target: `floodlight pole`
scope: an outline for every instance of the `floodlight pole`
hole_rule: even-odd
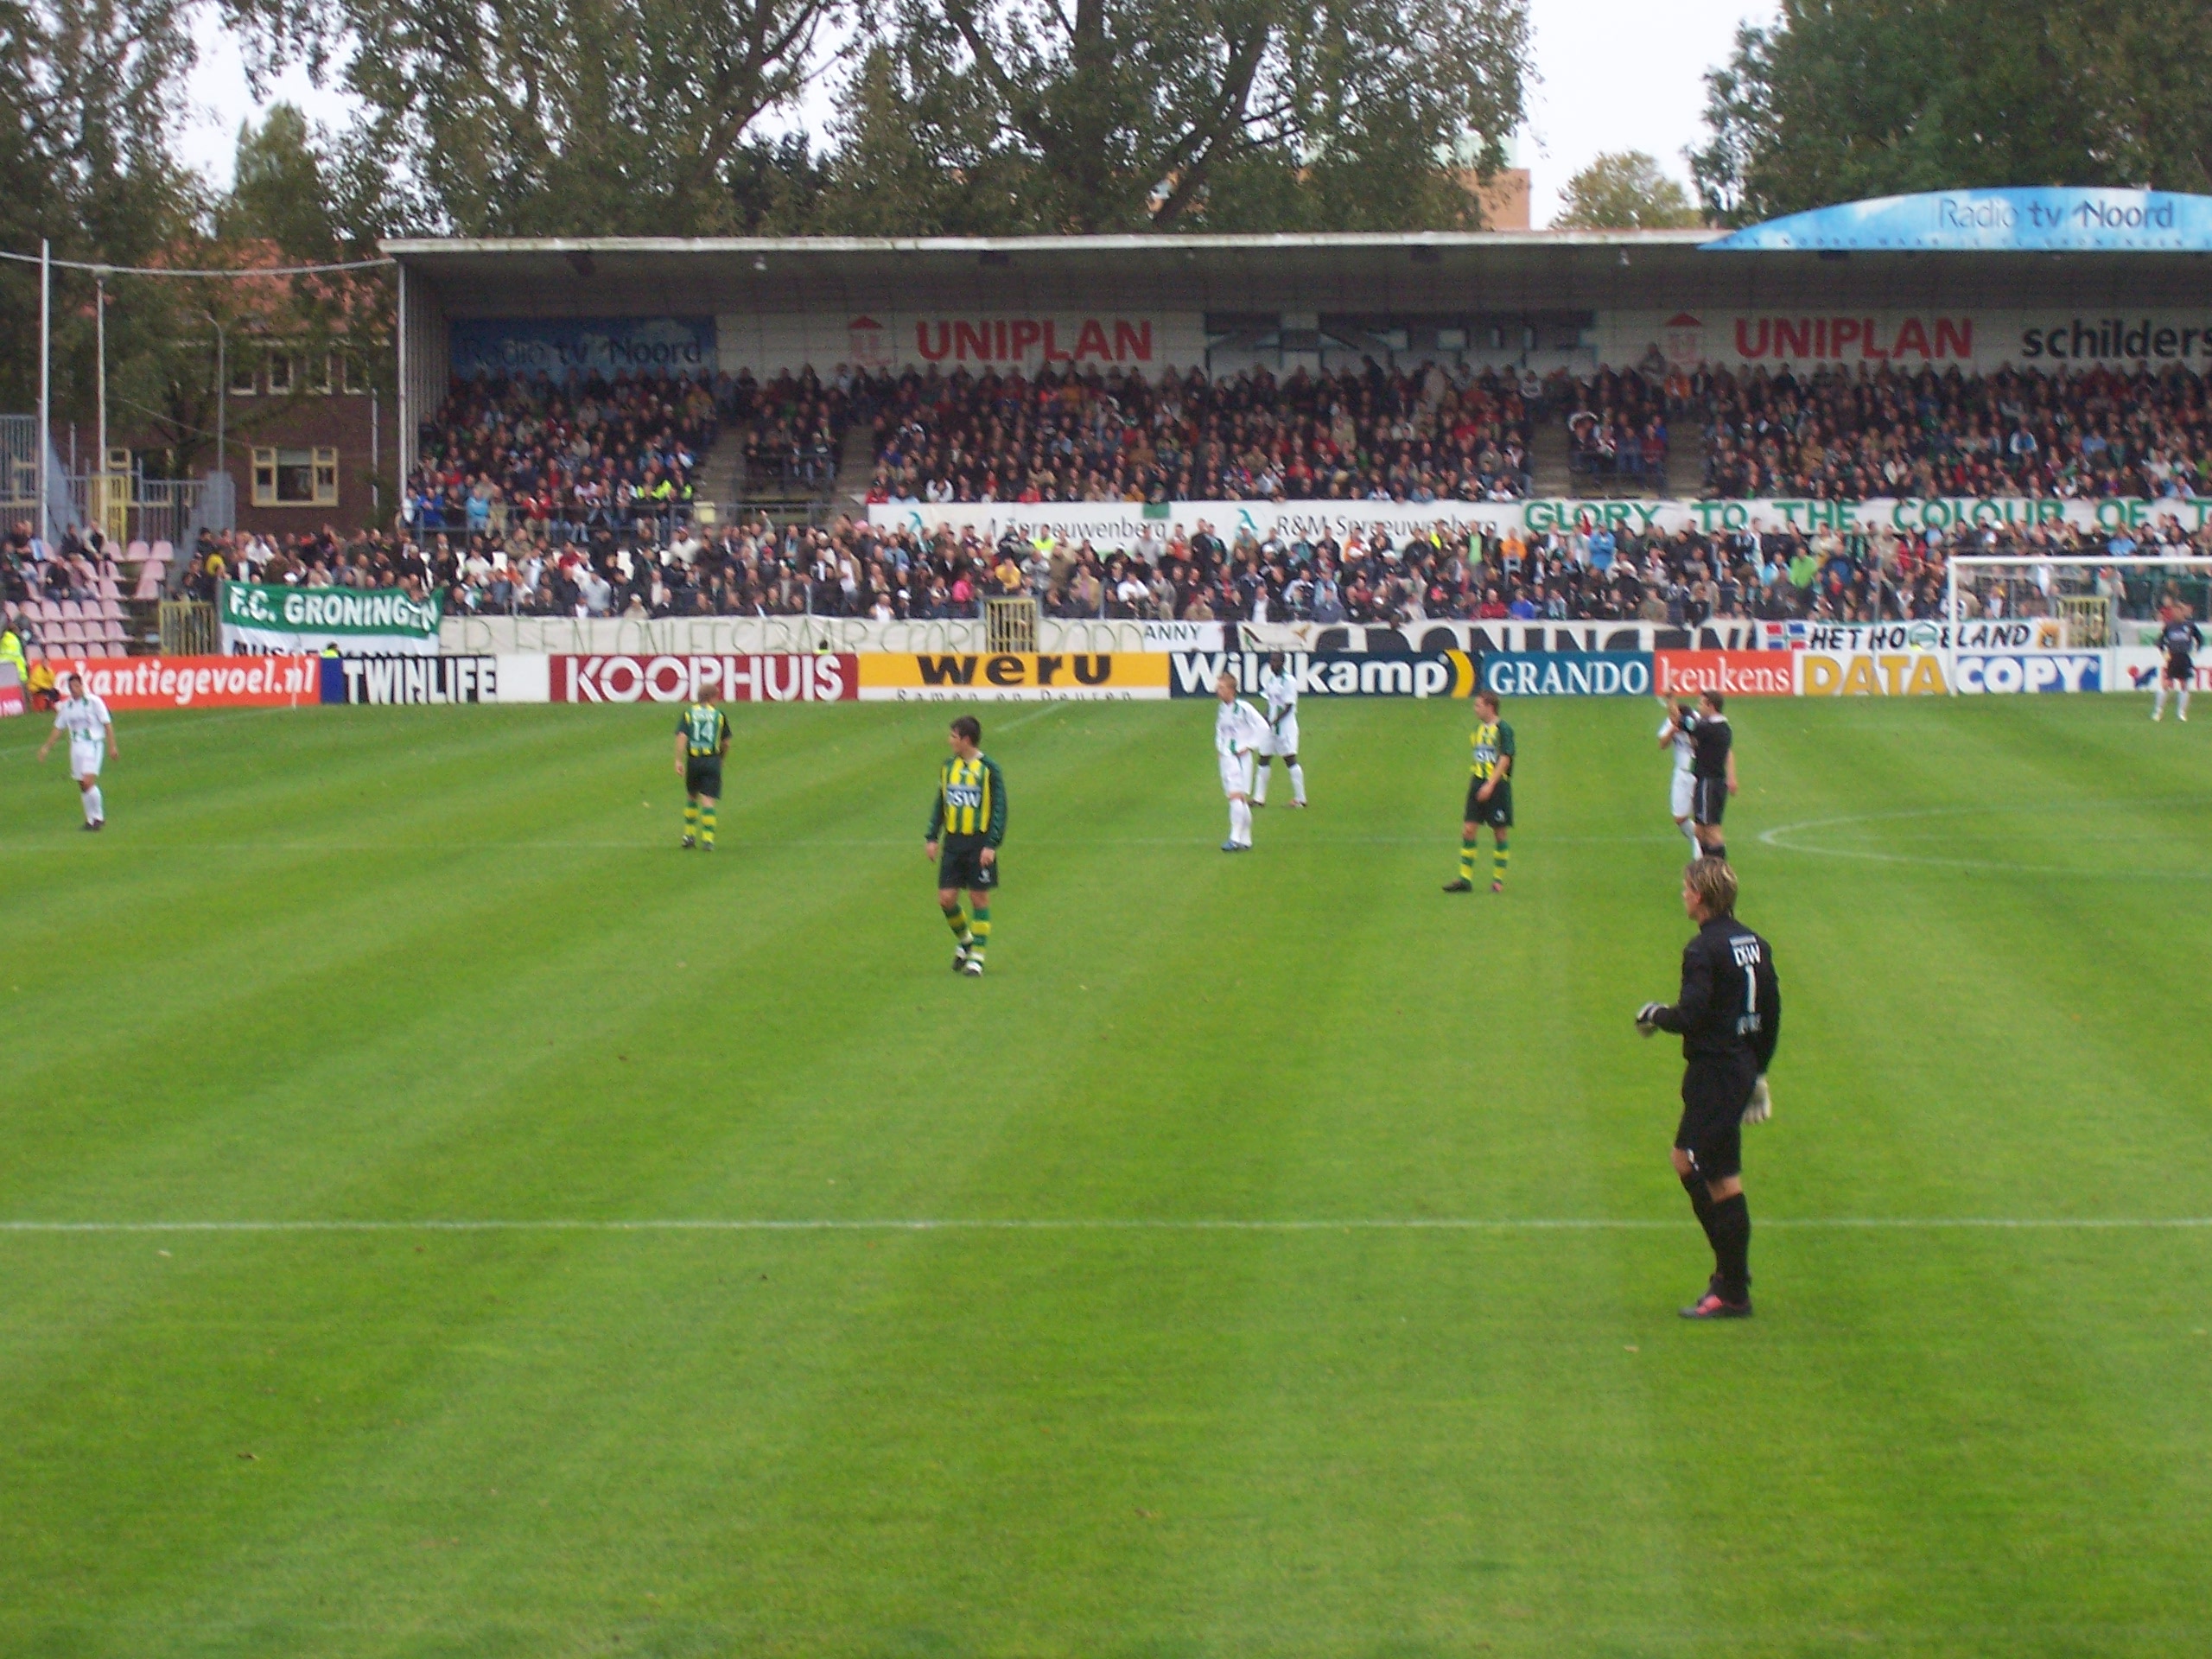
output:
[[[99,511],[104,534],[107,505],[105,477],[108,471],[108,434],[105,346],[105,273],[104,270],[96,273],[97,397],[98,400],[99,456],[98,469],[101,478]]]
[[[53,539],[48,479],[51,464],[51,359],[50,340],[51,279],[50,241],[41,238],[39,428],[34,461],[36,474],[39,512],[38,541],[50,551]]]
[[[227,376],[226,372],[226,334],[223,326],[211,311],[202,311],[215,330],[218,337],[218,469],[227,474],[226,423]]]

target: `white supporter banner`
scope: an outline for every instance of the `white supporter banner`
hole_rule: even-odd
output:
[[[1394,543],[1436,533],[1583,531],[1605,527],[1616,533],[1787,531],[1807,537],[1823,532],[1917,535],[1934,530],[1945,538],[1985,528],[2018,531],[2055,526],[2139,536],[2170,518],[2191,534],[2212,523],[2212,498],[2069,500],[2012,498],[1880,498],[1851,502],[1790,499],[1630,500],[1541,497],[1508,502],[1181,501],[1151,509],[1135,504],[893,503],[868,506],[871,525],[927,536],[945,526],[993,543],[1009,533],[1026,542],[1090,543],[1096,550],[1157,551],[1179,531],[1187,537],[1205,529],[1232,543],[1240,532],[1311,543],[1330,536],[1340,544],[1386,533]]]

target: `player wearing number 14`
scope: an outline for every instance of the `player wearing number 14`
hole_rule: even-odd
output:
[[[712,852],[715,849],[717,805],[721,789],[721,766],[731,742],[731,725],[726,715],[711,702],[693,702],[676,726],[675,768],[684,779],[687,798],[683,848]]]

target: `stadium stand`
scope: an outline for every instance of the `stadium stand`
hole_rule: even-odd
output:
[[[1861,499],[1887,496],[2180,497],[2212,488],[2212,432],[2208,432],[2204,380],[2180,365],[2123,373],[2101,366],[2058,375],[2015,369],[1984,375],[1925,369],[1913,374],[1885,364],[1871,372],[1827,366],[1809,375],[1697,372],[1688,389],[1706,432],[1705,492],[1713,496]]]
[[[1449,373],[1430,363],[1413,371],[1383,369],[1370,360],[1363,369],[1279,378],[1262,368],[1211,379],[1196,369],[1150,380],[1135,370],[942,376],[912,372],[873,382],[876,468],[869,499],[881,503],[1072,502],[1279,499],[1505,500],[1529,494],[1529,418],[1522,386],[1510,372]]]
[[[132,542],[117,559],[114,548],[94,531],[81,537],[73,530],[48,558],[35,557],[29,524],[23,524],[0,547],[0,612],[24,642],[27,661],[51,656],[122,657],[145,637],[152,601],[142,605],[138,597],[150,581],[156,599],[168,562],[169,544]],[[136,587],[126,595],[127,572],[137,571]]]

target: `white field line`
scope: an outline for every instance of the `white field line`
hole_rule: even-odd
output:
[[[1099,1217],[800,1218],[605,1218],[237,1219],[122,1221],[0,1219],[0,1234],[46,1234],[528,1233],[532,1232],[626,1233],[1048,1232],[1213,1232],[1247,1233],[1368,1232],[1514,1232],[1680,1230],[1684,1222],[1662,1219],[1586,1217],[1141,1218]],[[2212,1230],[2212,1217],[1773,1217],[1761,1215],[1758,1228],[1797,1230],[1955,1230],[2055,1231],[2173,1230]]]

